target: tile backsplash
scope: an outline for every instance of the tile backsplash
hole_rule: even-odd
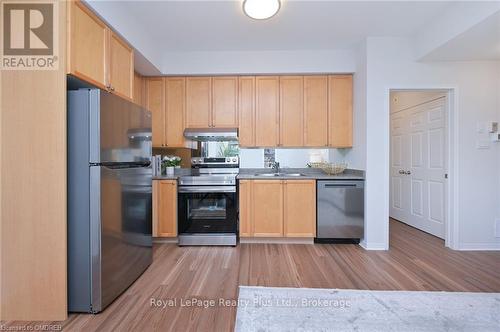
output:
[[[267,167],[268,162],[272,161],[274,153],[274,160],[280,163],[281,167],[299,168],[304,167],[313,159],[319,159],[325,161],[330,161],[330,149],[305,149],[240,149],[240,168],[258,168]]]

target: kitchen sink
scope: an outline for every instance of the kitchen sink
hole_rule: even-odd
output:
[[[272,177],[299,177],[304,176],[304,174],[298,173],[257,173],[259,174],[255,174],[255,176]]]

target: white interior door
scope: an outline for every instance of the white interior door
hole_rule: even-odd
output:
[[[391,115],[391,200],[390,213],[391,217],[444,239],[446,218],[447,192],[446,176],[447,172],[447,124],[446,97],[438,99],[409,108]]]

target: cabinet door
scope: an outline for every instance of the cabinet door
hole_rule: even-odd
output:
[[[352,75],[333,75],[329,77],[329,145],[333,147],[343,148],[352,147],[352,124],[353,86]]]
[[[239,233],[240,237],[249,237],[253,235],[252,224],[252,187],[252,181],[248,180],[240,180],[239,183]]]
[[[186,128],[205,128],[210,127],[212,122],[211,113],[211,77],[188,77],[186,80]]]
[[[303,76],[282,76],[280,80],[280,136],[279,145],[287,147],[299,147],[303,146],[304,129],[303,128],[304,119],[303,112]]]
[[[321,147],[328,146],[328,76],[304,76],[304,132],[305,146],[314,147]]]
[[[106,88],[107,82],[106,63],[107,52],[106,48],[108,27],[100,20],[84,5],[78,1],[70,1],[69,34],[69,45],[68,72],[101,88]]]
[[[236,128],[238,125],[238,77],[213,77],[212,80],[212,124],[213,127],[222,128]]]
[[[278,180],[256,180],[252,182],[252,215],[253,235],[256,237],[283,237],[283,188],[282,181]]]
[[[171,147],[185,147],[187,144],[184,137],[184,123],[185,107],[186,79],[183,77],[177,77],[173,78],[166,78],[165,83],[165,115],[166,137],[166,146]]]
[[[134,75],[133,94],[133,101],[138,105],[143,106],[144,104],[144,99],[145,99],[143,95],[144,91],[144,78],[137,73],[135,71]]]
[[[133,95],[134,59],[134,54],[133,49],[122,40],[122,39],[112,32],[110,32],[109,41],[109,85],[112,92],[126,99],[132,99]]]
[[[255,147],[255,77],[240,77],[239,80],[239,145],[243,147]]]
[[[316,180],[284,180],[284,237],[315,237],[316,231]]]
[[[165,129],[164,108],[164,78],[148,78],[146,84],[146,90],[147,108],[152,114],[152,143],[153,147],[161,147],[165,145],[164,140],[165,142],[164,133]]]
[[[177,186],[175,180],[160,180],[157,191],[158,195],[157,196],[157,219],[156,236],[159,237],[173,237],[177,236]]]
[[[279,76],[261,76],[256,78],[256,120],[255,124],[256,142],[256,146],[263,147],[274,147],[278,145],[279,133]]]

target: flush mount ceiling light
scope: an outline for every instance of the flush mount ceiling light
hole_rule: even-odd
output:
[[[280,0],[243,0],[243,10],[246,15],[253,19],[262,20],[270,18],[276,14],[279,10],[281,5]]]

